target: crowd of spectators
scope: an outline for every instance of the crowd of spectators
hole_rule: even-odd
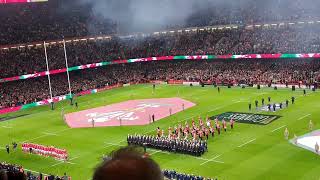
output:
[[[74,42],[70,42],[66,44],[68,63],[69,67],[82,65],[104,61],[119,60],[134,58],[155,57],[177,55],[203,55],[207,54],[214,55],[239,54],[247,54],[290,53],[316,53],[320,52],[320,38],[318,25],[309,25],[311,26],[301,27],[255,28],[251,30],[242,28],[229,30],[207,30],[195,32],[173,33],[156,35],[152,35],[145,37],[133,37],[127,38],[113,37],[112,39],[92,40]],[[13,49],[8,50],[4,49],[0,49],[0,78],[9,77],[45,71],[47,70],[43,45],[34,47],[29,47]],[[48,45],[47,50],[49,69],[52,70],[66,67],[63,44],[62,43]]]
[[[116,27],[116,23],[108,20],[102,19],[92,14],[89,6],[78,5],[77,3],[72,3],[72,1],[54,0],[42,3],[30,3],[8,4],[0,6],[0,19],[1,23],[0,32],[0,45],[11,44],[16,44],[37,41],[52,40],[70,37],[85,36],[96,34],[110,34],[115,33]]]
[[[102,18],[101,15],[96,13],[90,4],[70,1],[56,0],[52,0],[47,2],[38,3],[5,4],[0,6],[0,20],[2,25],[0,28],[0,44],[15,44],[36,41],[59,39],[63,37],[75,37],[102,34],[112,34],[117,32],[119,27],[117,20],[108,17]],[[277,0],[271,0],[267,1],[259,0],[246,0],[247,2],[228,3],[228,2],[221,3],[214,1],[214,3],[206,2],[196,3],[200,7],[195,7],[191,14],[183,12],[187,15],[185,20],[172,25],[168,24],[162,28],[193,27],[206,26],[211,25],[234,24],[248,24],[266,22],[292,21],[316,19],[320,16],[318,9],[319,2],[310,0],[285,0],[281,1]],[[121,24],[122,27],[126,27],[126,24]],[[125,28],[121,31],[127,31]]]
[[[3,180],[46,180],[69,180],[69,178],[66,174],[66,172],[62,177],[51,175],[45,175],[41,173],[35,174],[30,171],[24,169],[22,166],[18,165],[11,164],[4,162],[0,162],[0,179]]]
[[[111,65],[97,68],[70,72],[70,80],[72,93],[77,93],[88,90],[102,88],[113,85],[131,83],[146,83],[153,80],[167,81],[172,80],[177,80],[201,82],[220,85],[226,84],[267,84],[271,83],[278,84],[302,84],[311,85],[320,81],[320,61],[315,59],[284,59],[280,60],[274,59],[250,59],[246,60],[242,59],[234,59],[232,60],[204,60],[182,61],[163,61],[135,63]],[[0,83],[0,108],[10,107],[39,101],[50,98],[48,77],[45,76],[37,78]],[[67,74],[65,73],[50,76],[53,97],[69,94]]]

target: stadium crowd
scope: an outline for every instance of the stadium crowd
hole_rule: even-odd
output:
[[[3,180],[70,180],[70,177],[67,176],[66,173],[61,177],[53,175],[45,175],[41,173],[37,174],[32,173],[31,171],[25,170],[22,166],[11,164],[4,162],[0,162],[0,179]]]
[[[104,61],[151,57],[182,55],[202,55],[251,54],[258,53],[262,54],[275,53],[316,53],[320,52],[320,38],[318,25],[305,25],[305,27],[294,27],[262,28],[246,29],[239,27],[239,29],[209,30],[205,30],[196,32],[153,35],[145,37],[132,37],[122,38],[114,36],[110,39],[81,41],[75,42],[67,42],[66,47],[69,67],[82,65]],[[12,49],[1,49],[0,54],[1,64],[0,69],[1,73],[0,78],[9,77],[45,71],[47,70],[43,45],[39,46]],[[60,43],[56,44],[51,44],[47,46],[48,64],[50,70],[65,68],[65,61],[63,44]]]
[[[113,65],[92,69],[88,69],[70,72],[70,79],[72,92],[76,94],[82,91],[97,89],[119,84],[132,83],[145,83],[154,80],[166,81],[173,80],[194,81],[220,85],[223,84],[231,84],[235,85],[240,84],[267,84],[271,83],[280,84],[313,84],[319,82],[320,78],[320,63],[318,60],[304,59],[293,59],[271,60],[264,59],[260,60],[219,60],[181,61],[164,62],[166,61],[137,63]],[[39,101],[50,98],[48,83],[48,79],[45,75],[44,77],[0,83],[0,108],[16,106]],[[53,97],[67,94],[69,94],[67,76],[65,73],[50,76]]]

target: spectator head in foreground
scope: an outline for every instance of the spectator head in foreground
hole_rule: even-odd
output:
[[[163,180],[163,175],[158,164],[151,159],[145,156],[142,148],[135,146],[129,146],[127,147],[123,147],[118,150],[111,153],[111,159],[102,163],[96,170],[93,177],[93,180],[128,180],[126,179],[135,180]]]

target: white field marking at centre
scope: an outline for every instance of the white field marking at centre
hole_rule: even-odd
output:
[[[216,155],[216,156],[210,159],[209,159],[199,165],[201,166],[207,163],[213,161],[211,162],[216,162],[225,163],[221,161],[216,161],[214,160],[218,158],[222,155],[220,154],[221,155]]]
[[[312,114],[307,114],[303,116],[298,119],[299,120],[301,120],[311,115]]]
[[[255,138],[253,139],[252,139],[238,146],[239,148],[244,146],[256,140],[256,138]]]
[[[285,125],[281,126],[271,131],[272,132],[274,132],[278,130],[287,126],[288,125]]]

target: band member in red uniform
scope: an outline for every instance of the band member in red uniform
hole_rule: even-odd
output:
[[[234,126],[234,121],[231,117],[230,124],[232,130]]]
[[[205,128],[205,135],[208,141],[209,135],[209,129],[207,128]]]
[[[215,118],[215,129],[218,130],[217,126],[219,123],[218,118]]]
[[[225,120],[223,120],[222,123],[225,133],[227,130],[227,125]]]
[[[201,117],[199,115],[199,123],[201,129],[203,126],[203,122]]]
[[[193,117],[192,120],[192,127],[195,127],[195,122]]]
[[[218,122],[216,126],[217,128],[218,134],[220,135],[221,128],[219,122]]]
[[[211,125],[210,127],[210,131],[212,135],[213,138],[214,136],[215,130],[213,126]]]
[[[161,130],[158,126],[157,128],[157,136],[160,137],[161,137]]]

